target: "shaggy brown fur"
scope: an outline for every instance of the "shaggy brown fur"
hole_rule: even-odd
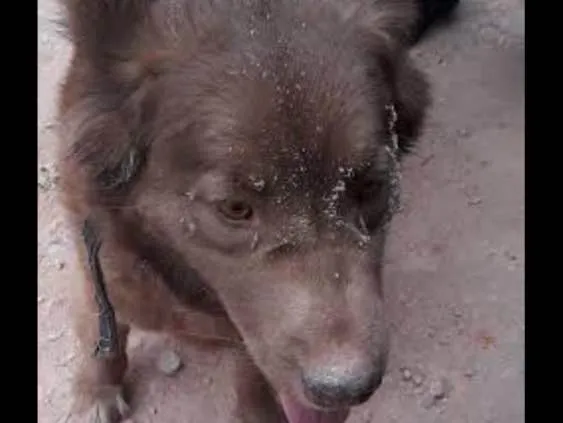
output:
[[[238,379],[239,404],[234,422],[332,422],[345,420],[348,408],[366,400],[382,381],[388,348],[381,289],[381,263],[385,239],[385,224],[393,183],[394,154],[388,105],[393,105],[398,117],[395,127],[401,154],[417,137],[428,102],[428,84],[406,55],[404,44],[416,16],[411,1],[405,0],[234,0],[63,0],[75,53],[59,99],[62,128],[61,164],[65,203],[76,229],[76,243],[85,272],[77,282],[76,320],[84,358],[77,380],[77,397],[99,422],[117,422],[127,411],[120,391],[127,363],[124,347],[130,326],[202,338],[220,339],[232,344],[246,378]],[[103,241],[100,259],[120,328],[121,349],[115,357],[103,360],[91,356],[98,331],[97,310],[80,227],[87,217],[94,222]]]

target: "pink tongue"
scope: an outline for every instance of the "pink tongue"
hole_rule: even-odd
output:
[[[349,413],[349,409],[334,411],[322,411],[306,407],[288,396],[282,395],[280,399],[287,419],[289,423],[344,423],[347,418]]]

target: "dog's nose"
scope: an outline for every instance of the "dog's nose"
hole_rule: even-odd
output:
[[[348,407],[360,404],[368,400],[373,393],[381,384],[384,372],[383,365],[371,364],[373,365],[333,366],[323,368],[318,368],[308,372],[303,373],[302,378],[305,394],[308,400],[320,407],[329,408]]]

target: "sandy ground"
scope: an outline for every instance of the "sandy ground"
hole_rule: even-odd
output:
[[[420,148],[406,163],[404,175],[404,211],[395,219],[386,272],[388,306],[393,324],[393,348],[390,369],[382,387],[369,403],[355,410],[350,423],[432,423],[518,423],[524,421],[524,95],[523,1],[515,0],[462,0],[457,22],[433,33],[412,52],[434,82],[436,100]],[[66,285],[76,278],[74,256],[56,196],[56,170],[53,165],[56,138],[54,134],[54,101],[57,86],[68,62],[69,49],[50,22],[56,11],[52,0],[39,0],[38,7],[38,108],[39,198],[38,245],[38,422],[47,423],[80,421],[69,412],[71,373],[76,362],[75,345],[67,314],[68,305]],[[130,346],[132,363],[129,379],[133,388],[134,421],[139,423],[158,422],[228,422],[232,394],[229,390],[230,364],[224,356],[191,347],[177,347],[185,367],[172,379],[156,371],[155,359],[169,342],[148,334],[136,334]]]

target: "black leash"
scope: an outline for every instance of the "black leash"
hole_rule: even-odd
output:
[[[98,255],[101,245],[101,241],[92,223],[88,219],[84,221],[82,233],[83,238],[87,251],[89,265],[95,290],[95,297],[98,308],[99,316],[99,337],[94,350],[94,356],[98,358],[110,358],[118,353],[119,343],[115,313],[106,291],[105,282]]]

